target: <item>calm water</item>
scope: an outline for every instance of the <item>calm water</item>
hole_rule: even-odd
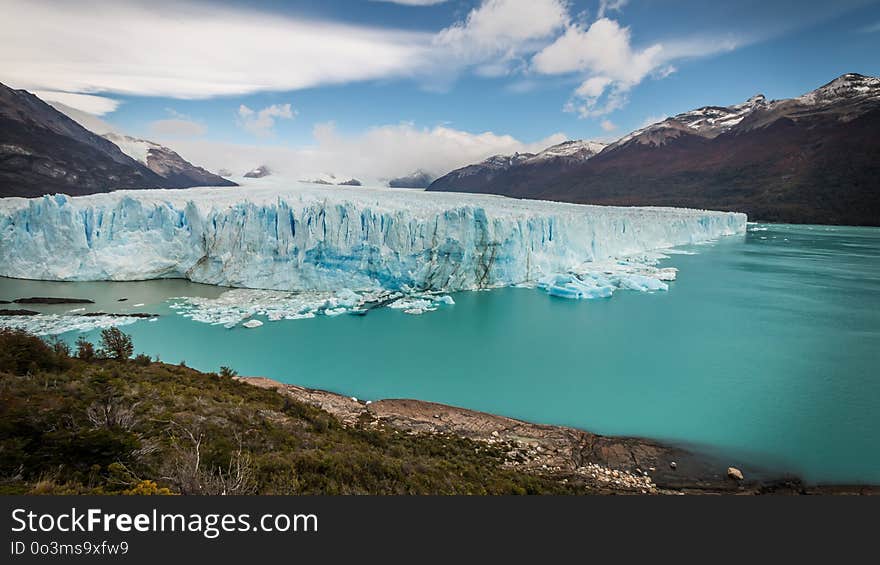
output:
[[[748,469],[749,462],[770,470],[792,471],[812,481],[880,482],[880,229],[778,226],[752,226],[747,236],[691,248],[697,255],[675,255],[664,263],[681,269],[668,293],[619,292],[607,300],[575,302],[551,298],[535,290],[513,289],[455,295],[456,306],[419,317],[388,310],[371,312],[367,317],[344,316],[268,323],[254,330],[224,328],[195,323],[174,314],[163,305],[166,298],[186,294],[215,295],[222,290],[179,281],[132,283],[43,283],[0,279],[0,298],[39,294],[95,297],[116,311],[136,302],[147,302],[146,310],[166,314],[155,323],[139,322],[124,329],[134,335],[137,350],[209,371],[228,364],[242,374],[270,376],[283,381],[332,390],[366,399],[411,396],[540,422],[570,425],[602,433],[646,436],[679,443],[717,454]]]

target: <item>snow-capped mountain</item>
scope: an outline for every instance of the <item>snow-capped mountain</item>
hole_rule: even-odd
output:
[[[835,104],[845,101],[858,101],[877,97],[880,90],[880,78],[861,75],[856,73],[847,73],[823,86],[795,99],[800,104],[811,106]]]
[[[237,186],[237,184],[194,165],[184,159],[174,151],[166,147],[150,141],[116,133],[107,133],[102,136],[109,140],[119,147],[127,155],[145,165],[152,171],[164,178],[174,185],[180,187],[205,186]]]
[[[518,173],[527,170],[531,173],[547,167],[556,168],[564,168],[580,164],[595,156],[605,148],[604,144],[595,141],[573,140],[554,145],[538,153],[516,153],[512,155],[495,155],[479,163],[454,170],[431,183],[429,190],[447,189],[451,190],[455,188],[476,192],[485,192],[477,189],[503,174],[510,172]]]
[[[419,169],[408,175],[391,179],[387,183],[390,188],[427,188],[434,179],[434,176],[426,171]]]
[[[609,150],[621,147],[631,142],[656,147],[664,144],[683,135],[696,135],[709,139],[716,137],[730,130],[753,112],[767,107],[767,101],[763,94],[758,94],[739,104],[725,107],[721,106],[707,106],[679,114],[635,131],[619,139],[609,146]]]
[[[729,106],[706,106],[678,114],[628,134],[581,163],[535,167],[512,167],[490,177],[469,176],[466,183],[455,175],[469,167],[453,172],[430,185],[429,190],[487,192],[511,196],[596,204],[681,206],[743,211],[755,220],[880,225],[880,109],[880,79],[850,72],[800,97],[772,101],[759,94],[742,103]]]
[[[110,141],[92,132],[27,91],[11,89],[0,83],[0,196],[37,196],[54,193],[85,194],[108,191],[120,187],[139,188],[167,186],[164,179],[124,153]]]
[[[528,164],[544,163],[550,161],[560,161],[570,163],[577,163],[585,161],[600,153],[607,145],[601,142],[586,140],[570,140],[547,148],[531,157],[526,159],[523,163]]]
[[[56,193],[76,195],[104,192],[122,188],[186,188],[196,186],[236,186],[230,182],[189,163],[172,150],[151,142],[113,133],[102,136],[92,128],[110,128],[108,124],[85,113],[58,103],[49,104],[25,90],[14,90],[0,84],[0,196],[37,196]]]
[[[255,168],[242,175],[246,178],[261,178],[269,176],[272,174],[270,169],[267,166],[263,165]]]

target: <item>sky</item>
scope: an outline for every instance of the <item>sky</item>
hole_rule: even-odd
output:
[[[0,0],[0,83],[30,91],[75,113],[95,129],[111,130],[167,144],[198,165],[240,173],[260,165],[303,177],[325,173],[379,180],[423,169],[437,175],[500,152],[535,151],[567,139],[613,140],[645,125],[699,106],[736,104],[759,92],[771,99],[799,96],[848,71],[880,76],[880,0],[795,1],[611,0],[454,0],[150,1]]]

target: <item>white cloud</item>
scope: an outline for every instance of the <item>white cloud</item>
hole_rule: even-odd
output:
[[[206,130],[205,126],[192,120],[175,118],[167,119],[154,121],[149,126],[151,133],[156,136],[177,137],[197,137],[205,134]]]
[[[610,78],[603,76],[595,76],[589,78],[582,83],[575,91],[576,94],[582,97],[598,97],[602,95],[607,87],[613,82]]]
[[[613,131],[617,129],[617,125],[607,119],[601,121],[600,126],[605,132],[609,132]]]
[[[97,134],[102,135],[108,133],[122,133],[120,130],[111,124],[92,114],[66,105],[60,102],[46,100],[50,105],[60,112],[66,115],[87,129]]]
[[[98,116],[114,112],[121,103],[117,100],[101,96],[55,91],[33,90],[32,93],[46,102],[58,102],[72,108]]]
[[[330,84],[385,78],[415,77],[427,89],[444,90],[463,68],[485,77],[513,76],[514,80],[535,82],[542,75],[576,75],[583,82],[566,107],[584,117],[602,116],[625,105],[628,91],[647,76],[661,77],[675,70],[670,61],[734,48],[739,43],[730,37],[685,38],[634,48],[630,30],[606,16],[626,4],[621,0],[601,0],[598,10],[603,16],[588,26],[570,13],[570,0],[483,0],[457,22],[434,34],[303,19],[241,7],[209,5],[202,0],[133,0],[127,3],[99,0],[86,11],[74,3],[55,0],[4,0],[4,9],[16,17],[0,19],[0,80],[22,89],[63,91],[57,97],[99,92],[180,98],[202,98],[267,91],[287,91]],[[119,102],[103,96],[64,102],[97,115],[113,111]],[[272,128],[264,121],[246,127],[262,136]],[[396,0],[400,2],[426,4],[431,0]]]
[[[408,174],[420,168],[439,175],[456,168],[482,160],[492,155],[519,152],[535,152],[568,139],[564,134],[558,133],[532,143],[525,143],[509,135],[501,135],[491,132],[473,133],[444,126],[421,128],[409,123],[374,127],[359,135],[344,135],[338,132],[333,123],[323,123],[314,128],[314,144],[302,147],[260,146],[229,144],[192,140],[178,140],[170,145],[186,158],[197,164],[213,170],[225,168],[241,173],[261,164],[265,164],[282,175],[294,179],[312,178],[322,173],[333,173],[339,176],[351,176],[368,183]]]
[[[430,34],[299,19],[241,8],[162,0],[127,2],[99,1],[85,9],[80,3],[45,0],[3,0],[3,12],[10,16],[0,19],[0,81],[29,90],[56,90],[74,92],[101,92],[182,98],[198,98],[268,91],[293,90],[327,84],[409,75],[424,65],[431,39]]]
[[[601,17],[588,26],[575,23],[569,25],[563,34],[533,57],[532,68],[540,74],[582,74],[586,77],[563,109],[577,113],[584,118],[604,116],[626,105],[629,90],[649,76],[664,78],[676,70],[669,61],[693,57],[701,57],[736,48],[740,42],[734,37],[699,38],[695,37],[654,44],[639,48],[633,47],[630,29],[607,17]],[[620,8],[624,3],[610,2],[601,11]]]
[[[434,44],[440,51],[444,60],[450,55],[461,65],[483,64],[481,73],[492,77],[503,73],[498,69],[506,69],[510,62],[525,53],[532,52],[541,46],[535,42],[548,39],[570,19],[565,0],[485,0],[482,4],[469,12],[466,18],[440,31],[434,39]]]
[[[276,119],[292,119],[297,115],[297,111],[292,109],[290,103],[286,104],[274,104],[257,111],[253,110],[245,105],[240,105],[238,112],[238,124],[247,131],[259,137],[266,137],[272,133]]]
[[[600,0],[599,8],[597,15],[598,18],[603,18],[608,11],[613,11],[620,12],[624,6],[628,3],[628,0]]]
[[[631,34],[629,28],[620,26],[618,22],[602,17],[586,28],[579,24],[570,25],[564,34],[553,43],[537,53],[533,59],[533,66],[536,71],[546,74],[555,74],[585,71],[604,78],[606,87],[612,81],[630,84],[636,84],[653,69],[658,66],[661,59],[662,45],[656,44],[643,49],[632,49],[631,44]]]

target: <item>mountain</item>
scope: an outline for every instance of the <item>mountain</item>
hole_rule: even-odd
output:
[[[674,116],[627,135],[580,164],[555,164],[543,167],[513,166],[488,174],[479,174],[484,163],[459,169],[434,182],[427,190],[452,190],[501,194],[510,196],[596,204],[678,206],[747,212],[751,220],[805,223],[880,225],[880,106],[880,79],[850,72],[798,98],[768,101],[761,94],[734,106],[708,106]],[[461,177],[462,172],[471,170],[475,173]]]
[[[206,186],[238,186],[237,184],[194,165],[184,159],[171,149],[153,142],[115,133],[105,133],[104,137],[116,144],[124,153],[141,163],[173,185],[181,187]]]
[[[424,170],[420,169],[406,176],[395,178],[388,181],[388,186],[392,188],[427,188],[431,183],[433,181],[434,177]]]
[[[536,154],[530,153],[516,153],[512,155],[498,155],[490,157],[480,163],[455,170],[439,178],[429,185],[428,190],[454,190],[472,192],[493,192],[484,188],[493,185],[501,179],[512,177],[524,179],[534,179],[579,165],[593,157],[605,148],[604,144],[598,142],[577,140],[564,142],[550,147]]]
[[[346,177],[338,177],[334,174],[330,173],[324,173],[312,179],[301,179],[301,182],[324,185],[349,186],[361,186],[364,184],[359,180],[351,177],[346,180],[341,180]]]
[[[0,197],[13,196],[37,196],[59,192],[76,195],[110,191],[115,188],[138,188],[164,186],[166,180],[125,154],[109,140],[91,132],[27,91],[15,90],[0,84]]]
[[[266,166],[262,165],[244,174],[244,178],[261,178],[272,175],[270,169]]]
[[[11,89],[0,83],[0,196],[23,196],[30,197],[56,193],[79,195],[110,191],[119,188],[185,188],[195,186],[235,186],[235,184],[189,163],[172,150],[151,142],[113,133],[101,136],[87,127],[110,127],[97,118],[81,123],[75,118],[77,114],[89,116],[58,103],[48,104],[27,91]],[[64,110],[75,112],[74,117],[68,116]]]

